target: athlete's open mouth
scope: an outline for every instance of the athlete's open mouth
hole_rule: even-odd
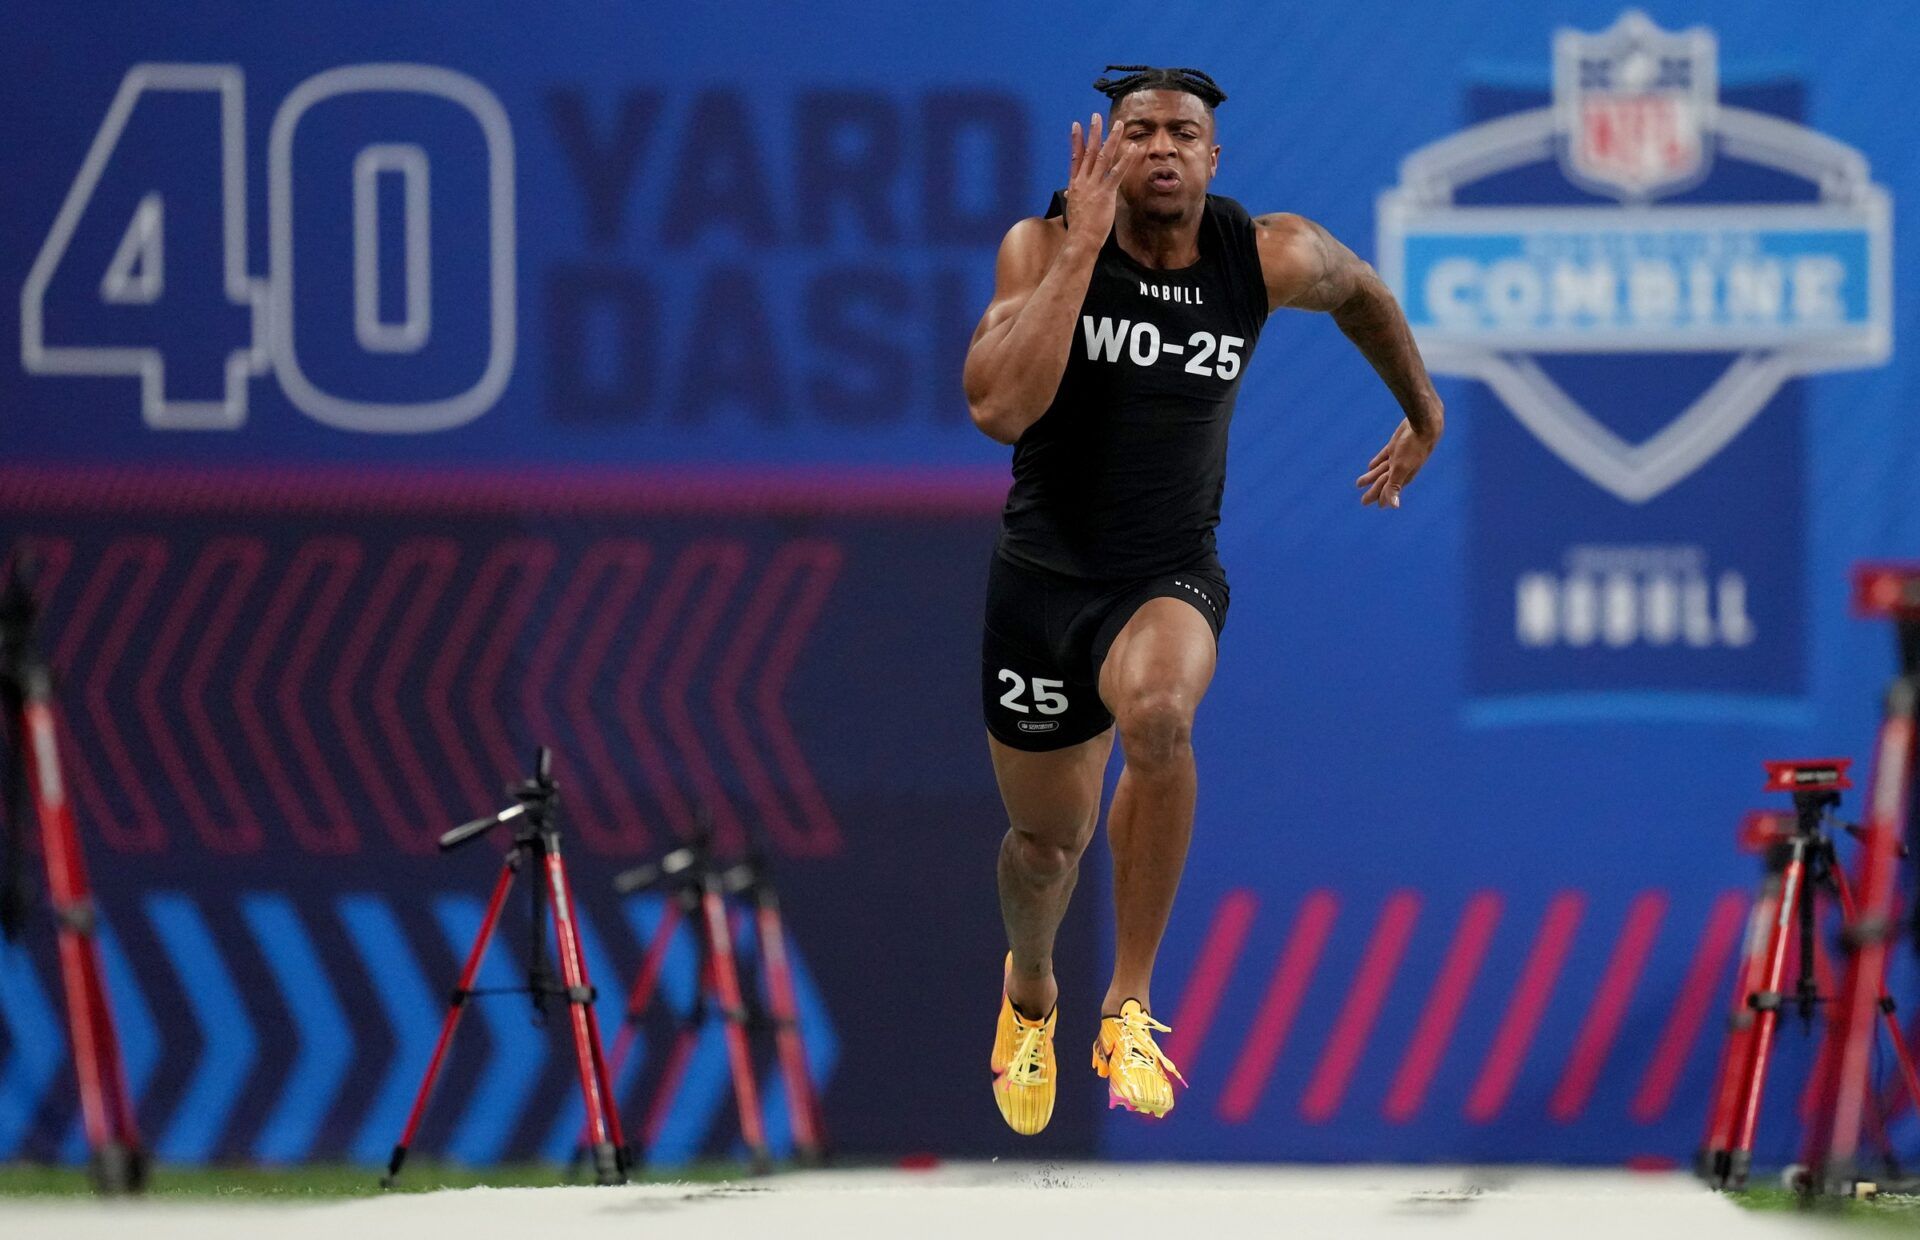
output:
[[[1180,175],[1176,170],[1167,168],[1153,170],[1148,177],[1148,184],[1155,189],[1165,191],[1170,191],[1178,188],[1181,183]]]

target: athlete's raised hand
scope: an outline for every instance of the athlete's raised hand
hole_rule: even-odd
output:
[[[1402,488],[1415,477],[1430,455],[1439,437],[1437,427],[1431,428],[1429,434],[1424,435],[1416,431],[1408,420],[1403,419],[1381,450],[1374,455],[1367,470],[1355,482],[1362,491],[1361,503],[1386,508],[1400,508]]]
[[[1067,207],[1067,228],[1070,236],[1087,238],[1096,245],[1103,245],[1113,225],[1118,187],[1139,157],[1139,147],[1123,145],[1119,130],[1102,140],[1102,116],[1094,113],[1085,132],[1077,121],[1072,125],[1070,176],[1064,195]]]

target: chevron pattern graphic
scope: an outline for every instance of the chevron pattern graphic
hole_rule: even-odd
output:
[[[609,1024],[659,908],[656,900],[614,901],[590,860],[658,855],[711,817],[719,856],[739,855],[754,836],[793,863],[832,861],[845,835],[787,713],[789,688],[844,568],[840,543],[763,523],[735,527],[581,518],[529,524],[518,516],[337,513],[321,521],[234,512],[212,527],[162,506],[131,520],[122,512],[4,530],[38,559],[44,642],[61,677],[65,753],[107,920],[101,944],[134,1094],[157,1156],[170,1162],[385,1160],[416,1087],[485,886],[467,859],[434,856],[433,839],[454,822],[496,809],[537,740],[557,749],[567,835],[580,868],[580,926]],[[557,1049],[525,1000],[497,998],[464,1029],[421,1145],[470,1162],[571,1153],[580,1107]],[[0,1156],[83,1158],[49,943],[0,946]],[[702,1043],[652,1158],[665,1166],[724,1149],[732,1127],[723,1061]],[[826,1005],[796,943],[798,984],[817,1080],[827,1082],[839,1053]],[[647,1043],[666,1028],[641,1031],[618,1085],[634,1109],[656,1088]],[[482,984],[515,985],[526,943],[509,916]],[[674,951],[660,992],[686,1014],[693,994],[693,953]],[[782,1087],[768,1054],[767,1127],[777,1150],[790,1148]]]
[[[216,899],[156,888],[120,919],[108,970],[113,1001],[125,1027],[131,1085],[160,1159],[180,1164],[239,1159],[278,1164],[320,1158],[382,1163],[396,1136],[443,1015],[446,988],[478,922],[480,899],[467,893],[398,897],[352,890],[315,901],[281,891],[243,890]],[[529,1156],[567,1158],[580,1129],[580,1102],[558,1029],[535,1025],[526,998],[502,995],[476,1000],[480,1019],[462,1031],[422,1147],[473,1164]],[[76,1133],[51,1146],[45,1134],[68,1134],[73,1108],[55,962],[9,946],[0,954],[0,1157],[85,1157]],[[734,1119],[716,1022],[682,1082],[670,1126],[650,1153],[652,1164],[672,1167],[704,1153],[726,1153]],[[619,978],[635,965],[661,909],[660,896],[642,896],[580,916],[591,969],[602,982],[601,1018],[609,1030],[619,1022]],[[841,1053],[831,1018],[803,955],[795,954],[795,980],[815,1080],[828,1083]],[[524,928],[508,920],[482,974],[482,986],[512,986],[524,981]],[[643,1027],[618,1088],[623,1107],[636,1114],[653,1082],[644,1071],[650,1042],[669,1033],[665,1024]],[[694,954],[678,949],[666,959],[662,991],[677,1014],[686,1013],[694,989]],[[767,1053],[766,1123],[775,1153],[792,1152],[778,1067]],[[153,1011],[187,1011],[184,1030],[169,1026],[163,1064]],[[750,947],[751,921],[741,916],[738,931]],[[121,953],[125,940],[141,944],[130,957]]]
[[[842,569],[843,551],[829,539],[794,538],[760,546],[742,539],[503,536],[483,542],[421,532],[381,540],[336,533],[290,536],[278,525],[272,532],[177,538],[123,532],[79,541],[64,535],[37,537],[54,662],[68,673],[71,773],[89,831],[117,851],[157,854],[186,839],[214,856],[247,857],[290,842],[313,856],[353,855],[377,840],[409,854],[426,854],[442,822],[491,811],[504,773],[519,769],[537,737],[558,751],[573,832],[591,853],[643,856],[692,833],[696,803],[712,815],[722,850],[743,848],[749,819],[787,856],[830,857],[843,836],[782,704],[787,683]]]

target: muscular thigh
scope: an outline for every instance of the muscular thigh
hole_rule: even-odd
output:
[[[998,787],[1012,827],[1050,844],[1076,850],[1092,832],[1100,805],[1104,774],[1113,741],[1111,728],[1092,739],[1061,749],[1033,751],[1014,748],[989,735],[989,744]]]
[[[1123,623],[1099,669],[1099,692],[1109,711],[1124,722],[1131,708],[1145,699],[1173,698],[1188,710],[1195,708],[1208,688],[1216,666],[1216,642],[1214,626],[1197,606],[1179,597],[1163,596],[1148,599]]]

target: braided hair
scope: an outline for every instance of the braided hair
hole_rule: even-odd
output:
[[[1108,98],[1111,106],[1127,95],[1144,90],[1170,90],[1188,93],[1199,98],[1209,111],[1227,100],[1226,94],[1207,73],[1194,68],[1159,68],[1143,65],[1107,65],[1105,75],[1094,82],[1093,87]]]

